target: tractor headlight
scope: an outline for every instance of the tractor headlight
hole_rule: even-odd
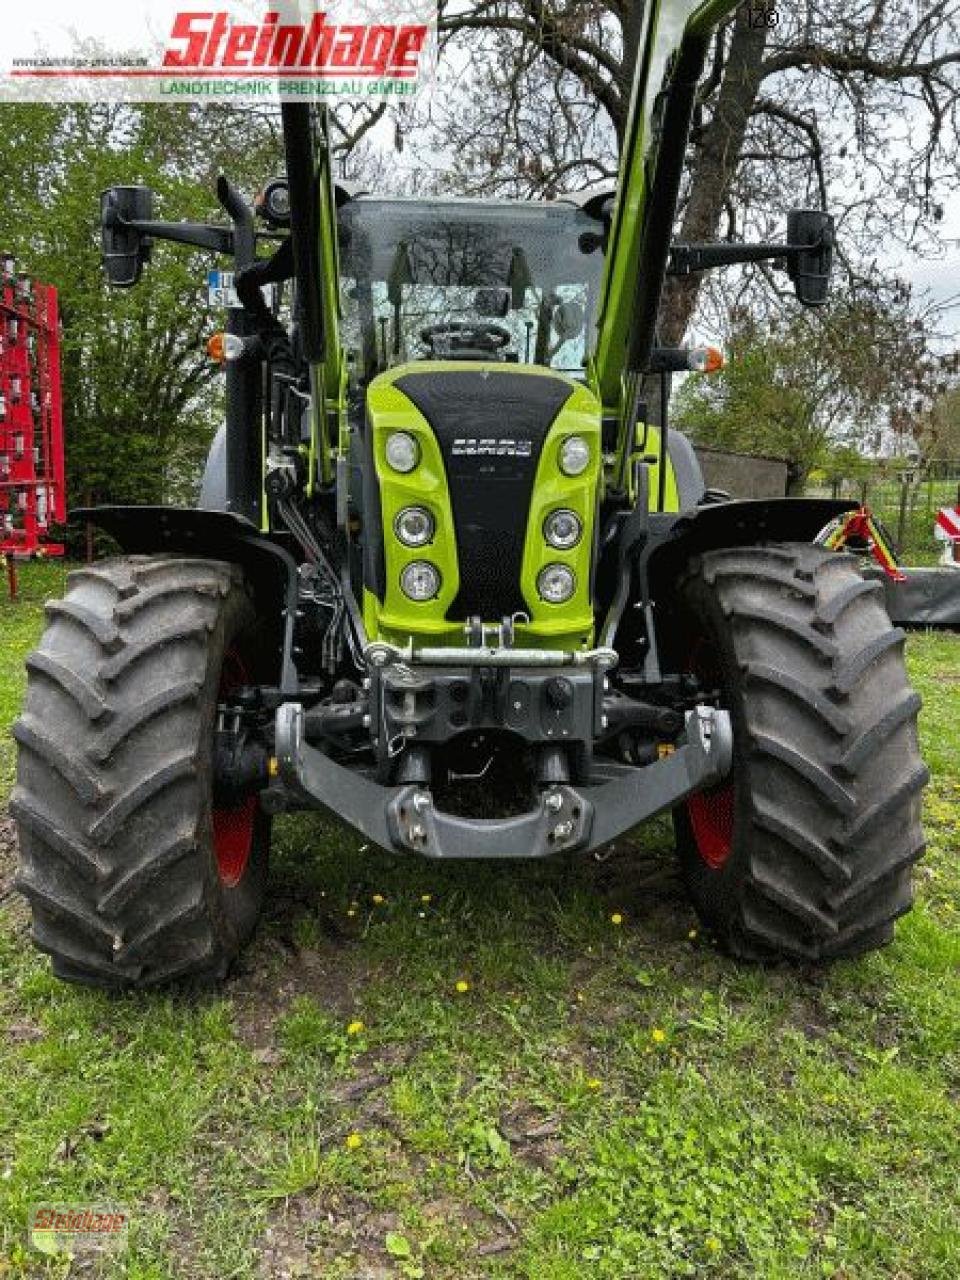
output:
[[[400,542],[409,547],[420,547],[432,541],[435,531],[435,521],[430,512],[423,507],[409,507],[400,511],[394,520],[394,530]]]
[[[405,595],[413,601],[422,602],[435,598],[439,593],[441,585],[441,576],[438,569],[428,561],[416,561],[406,566],[401,576],[401,587]]]
[[[544,601],[554,604],[562,604],[569,600],[574,594],[576,587],[576,578],[574,573],[568,566],[561,564],[552,564],[545,567],[537,577],[537,589],[540,596]]]
[[[570,510],[562,509],[553,512],[546,517],[543,527],[543,534],[546,541],[551,547],[560,550],[569,550],[578,544],[582,535],[582,523],[578,515]]]
[[[590,451],[588,443],[582,437],[574,435],[566,438],[561,445],[559,459],[560,470],[567,476],[579,476],[586,470],[590,462]]]
[[[420,459],[420,448],[415,438],[407,432],[395,432],[386,439],[385,454],[387,462],[392,469],[401,473],[409,473],[415,469]]]

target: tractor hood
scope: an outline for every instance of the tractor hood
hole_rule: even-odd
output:
[[[367,621],[370,634],[405,640],[412,635],[449,636],[451,643],[462,643],[464,623],[473,618],[492,624],[523,614],[531,643],[577,648],[592,643],[591,579],[596,506],[601,479],[600,408],[584,385],[543,367],[512,364],[425,361],[398,366],[374,380],[367,389],[365,435],[369,461],[365,524],[368,549],[376,534],[382,539],[378,555],[367,555]],[[436,531],[427,545],[408,548],[397,534],[397,516],[411,505],[427,510]],[[426,560],[439,572],[439,591],[428,601],[412,601],[403,591],[402,578],[407,565]],[[583,530],[575,545],[560,550],[547,544],[543,524],[556,509],[575,513]],[[547,565],[561,564],[572,570],[575,586],[569,599],[551,603],[538,588],[537,579]],[[399,431],[413,437],[416,463],[408,472],[398,472],[388,458],[387,441]],[[570,436],[582,438],[590,458],[578,475],[564,474],[560,452]]]

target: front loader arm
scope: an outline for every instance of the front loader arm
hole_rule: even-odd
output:
[[[699,4],[686,0],[652,0],[645,14],[618,181],[617,197],[607,243],[595,346],[590,360],[589,379],[607,414],[620,421],[618,451],[623,459],[632,451],[631,429],[636,415],[638,386],[650,360],[661,293],[669,257],[670,242],[695,95],[714,28],[735,6],[735,0],[709,0]]]
[[[346,376],[340,329],[339,274],[336,213],[326,109],[319,112],[319,129],[315,135],[309,105],[283,104],[282,117],[291,210],[291,234],[297,290],[297,315],[303,350],[309,365],[313,399],[308,494],[317,476],[324,485],[332,483],[334,471],[333,451],[341,436],[345,407]]]

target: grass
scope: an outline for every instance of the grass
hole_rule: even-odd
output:
[[[925,702],[921,733],[934,780],[927,799],[928,856],[918,871],[918,904],[887,951],[826,970],[747,967],[722,958],[698,929],[671,868],[667,827],[656,823],[607,859],[509,867],[435,866],[378,853],[309,816],[279,822],[267,917],[239,973],[219,993],[110,997],[58,984],[28,942],[25,910],[12,894],[0,906],[0,1252],[12,1275],[71,1275],[67,1260],[42,1261],[23,1244],[27,1206],[38,1200],[115,1200],[133,1211],[129,1252],[97,1263],[99,1275],[137,1277],[367,1276],[556,1279],[695,1276],[949,1279],[960,1275],[960,952],[958,848],[960,841],[960,636],[913,635],[907,659]],[[0,720],[13,718],[22,692],[21,661],[39,631],[43,594],[57,590],[57,569],[25,570],[21,604],[1,604]],[[0,738],[0,793],[10,784],[12,753]]]

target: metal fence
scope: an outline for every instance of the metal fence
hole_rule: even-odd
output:
[[[904,563],[931,564],[940,558],[943,546],[934,538],[934,524],[939,508],[960,506],[960,460],[938,460],[923,463],[909,469],[900,464],[878,462],[866,465],[850,476],[814,474],[806,490],[809,496],[851,498],[865,503],[882,522],[894,540]]]

